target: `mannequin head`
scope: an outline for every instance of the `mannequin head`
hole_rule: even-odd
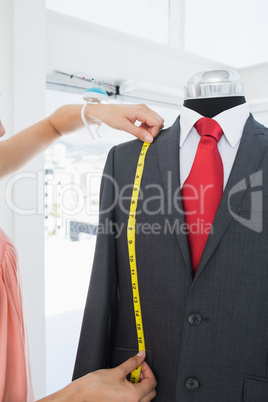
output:
[[[244,85],[239,75],[235,70],[229,69],[224,69],[218,70],[203,71],[195,74],[188,80],[187,84],[184,88],[185,94],[185,100],[192,99],[202,99],[223,97],[238,96],[244,96]]]
[[[239,105],[245,103],[244,90],[244,86],[238,73],[231,69],[224,69],[222,70],[215,70],[199,72],[189,79],[185,88],[185,97],[184,106],[196,111],[202,115],[211,118],[223,111]]]

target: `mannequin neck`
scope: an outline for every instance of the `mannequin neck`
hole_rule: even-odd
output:
[[[197,112],[203,116],[206,117],[212,118],[222,112],[229,109],[242,104],[246,102],[245,97],[243,96],[231,96],[229,97],[218,97],[212,98],[192,99],[188,99],[184,101],[184,106]]]

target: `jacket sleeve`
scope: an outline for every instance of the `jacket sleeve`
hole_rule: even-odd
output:
[[[114,207],[116,200],[116,185],[113,173],[114,147],[109,152],[103,174],[100,192],[100,213],[96,246],[92,271],[86,304],[84,314],[73,376],[74,380],[88,373],[101,368],[107,368],[109,363],[111,337],[113,318],[113,314],[116,304],[117,285],[116,250],[115,240],[113,232],[114,212]]]

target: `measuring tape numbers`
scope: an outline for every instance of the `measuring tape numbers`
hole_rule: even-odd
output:
[[[139,291],[138,280],[137,266],[136,257],[135,240],[136,220],[136,213],[141,183],[144,167],[146,154],[150,145],[150,144],[145,142],[142,147],[139,157],[137,166],[133,188],[130,207],[127,230],[127,236],[129,259],[131,277],[133,298],[133,302],[136,325],[138,344],[139,351],[144,350],[145,352],[145,340],[144,336],[142,316]],[[133,370],[130,377],[130,381],[133,383],[138,383],[140,375],[141,369],[140,365],[137,369]]]

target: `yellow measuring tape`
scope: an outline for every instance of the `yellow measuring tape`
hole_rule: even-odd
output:
[[[135,239],[136,217],[136,213],[141,181],[143,173],[144,166],[146,154],[148,150],[150,143],[144,143],[139,157],[137,166],[131,200],[127,231],[127,235],[129,258],[131,277],[133,297],[134,312],[135,316],[137,334],[139,351],[144,350],[145,352],[145,343],[143,327],[140,299],[138,283],[138,279],[136,258]],[[141,365],[137,369],[133,370],[130,377],[130,382],[138,384],[141,370]]]

